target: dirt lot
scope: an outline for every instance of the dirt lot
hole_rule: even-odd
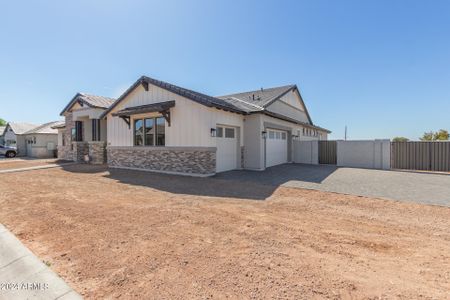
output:
[[[60,274],[75,289],[89,299],[122,297],[141,299],[222,298],[257,299],[266,298],[319,299],[438,298],[448,298],[450,286],[450,208],[397,202],[298,189],[284,188],[214,179],[187,178],[130,171],[108,171],[102,167],[72,165],[62,168],[9,174],[0,180],[0,221],[12,231],[39,257],[51,263],[51,268]]]
[[[10,160],[6,159],[2,159],[1,161],[0,159],[0,170],[5,170],[21,168],[25,168],[38,166],[42,166],[51,164],[55,164],[65,162],[55,159],[14,159]]]

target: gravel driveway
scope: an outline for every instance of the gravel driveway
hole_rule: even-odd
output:
[[[388,199],[445,206],[450,206],[450,175],[442,174],[419,173],[409,172],[375,170],[351,168],[339,168],[332,166],[296,164],[287,164],[269,168],[264,172],[250,171],[234,171],[218,174],[216,178],[249,181],[270,185],[312,189],[316,190]]]

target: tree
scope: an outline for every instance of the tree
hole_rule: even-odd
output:
[[[4,119],[0,118],[0,126],[6,126],[7,123]]]
[[[440,131],[435,133],[433,139],[436,140],[442,140],[446,141],[449,140],[449,132],[447,130],[441,129]]]
[[[444,141],[449,140],[449,132],[446,130],[442,129],[437,132],[429,131],[431,132],[425,132],[421,139],[423,141]]]
[[[432,141],[434,136],[434,132],[430,131],[431,132],[425,132],[421,138],[420,139],[420,140],[425,141]]]
[[[409,140],[408,138],[404,137],[395,137],[394,139],[393,137],[393,142],[408,142]]]

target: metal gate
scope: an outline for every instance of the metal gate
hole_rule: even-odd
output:
[[[336,165],[337,163],[337,142],[335,141],[319,141],[319,164],[325,164]]]
[[[425,141],[421,142],[391,142],[391,169],[398,169],[421,170],[432,171],[437,171],[450,172],[450,142],[440,142]]]

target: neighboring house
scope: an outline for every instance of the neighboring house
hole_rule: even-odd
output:
[[[58,130],[53,128],[54,126],[58,126],[65,123],[61,121],[54,121],[36,127],[24,133],[23,136],[25,137],[26,147],[26,155],[30,157],[39,158],[46,158],[55,157],[58,141]]]
[[[8,122],[4,134],[4,140],[6,146],[12,146],[17,148],[18,156],[25,156],[27,148],[24,133],[38,126],[38,125],[27,123]]]
[[[7,126],[0,126],[0,145],[4,145],[4,134],[6,127]]]
[[[106,145],[107,160],[109,167],[136,169],[169,173],[208,176],[220,172],[236,169],[262,170],[273,165],[292,162],[293,140],[327,139],[328,130],[314,125],[296,85],[291,85],[217,97],[210,96],[147,77],[143,76],[138,80],[116,101],[100,107],[87,101],[78,95],[72,100],[62,113],[66,118],[65,134],[71,134],[73,142],[65,147],[73,149],[71,155],[75,161],[85,158],[95,162],[105,161],[104,157],[96,157],[105,153],[102,147],[91,143],[88,135],[91,130],[86,130],[86,124],[94,124],[94,120],[99,120],[101,130],[105,131],[107,135],[100,135],[100,145]],[[82,123],[75,124],[73,120],[80,120],[81,114],[85,116]],[[106,127],[102,128],[105,119]],[[93,149],[94,146],[103,150]]]
[[[81,93],[77,93],[63,110],[60,115],[65,117],[65,124],[55,127],[58,131],[58,158],[67,160],[84,161],[86,156],[91,151],[91,162],[96,163],[105,163],[105,144],[107,136],[106,120],[101,120],[100,117],[105,110],[112,105],[115,99]],[[100,154],[92,153],[92,151],[98,152]]]

